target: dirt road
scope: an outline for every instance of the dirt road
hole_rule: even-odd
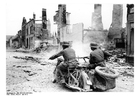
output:
[[[51,56],[49,54],[49,52],[47,56],[43,54],[36,54],[17,52],[7,51],[6,54],[6,86],[7,94],[9,95],[28,94],[32,94],[38,92],[72,92],[72,90],[67,89],[62,86],[55,83],[52,83],[53,77],[53,71],[55,67],[56,61],[49,61],[48,62],[47,57]],[[116,80],[116,88],[107,91],[110,92],[133,92],[134,90],[134,79],[133,72],[134,72],[133,68],[124,68],[127,67],[121,68],[116,66],[114,69],[115,69],[121,74]],[[45,64],[41,64],[34,61],[29,60],[17,59],[12,56],[25,57],[23,56],[28,56],[37,57],[41,59],[40,61],[45,62]]]

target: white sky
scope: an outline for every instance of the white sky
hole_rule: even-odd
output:
[[[47,19],[50,19],[51,23],[51,32],[55,32],[56,30],[56,25],[54,25],[53,18],[54,14],[55,16],[55,12],[58,8],[58,4],[60,3],[46,2],[47,0],[43,3],[38,1],[39,2],[31,0],[30,1],[22,2],[21,1],[11,2],[14,0],[12,0],[6,3],[6,35],[13,35],[17,34],[17,31],[21,29],[21,26],[23,17],[24,17],[28,20],[33,17],[33,13],[37,14],[36,15],[36,19],[40,19],[40,18],[42,14],[42,8],[46,8],[47,10]],[[87,28],[91,26],[91,22],[92,12],[94,12],[94,3],[61,3],[66,5],[67,12],[70,12],[70,24],[81,23],[81,22],[84,23],[84,28]],[[102,3],[102,17],[103,25],[104,29],[108,29],[109,28],[112,21],[112,17],[113,3]],[[124,3],[124,7],[123,26],[124,28],[126,21],[126,6]]]

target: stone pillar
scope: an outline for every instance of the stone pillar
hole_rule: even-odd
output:
[[[46,9],[43,8],[42,11],[42,27],[43,29],[47,29],[47,20]]]
[[[92,14],[92,19],[91,26],[93,30],[103,30],[102,16],[101,13],[101,6],[102,8],[101,4],[95,4],[94,7],[94,12]]]
[[[122,28],[122,24],[123,12],[123,5],[121,4],[114,4],[113,6],[113,10],[112,23],[112,28]]]
[[[122,25],[123,11],[123,5],[121,4],[114,4],[113,7],[112,20],[111,27],[110,25],[109,31],[109,35],[108,33],[109,37],[110,38],[112,38],[110,39],[115,38],[121,38],[121,33]]]

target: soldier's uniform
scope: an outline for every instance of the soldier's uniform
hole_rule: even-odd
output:
[[[89,66],[90,67],[94,69],[97,67],[95,66],[100,66],[105,67],[105,63],[104,60],[108,57],[112,55],[98,48],[98,45],[95,43],[91,43],[90,46],[92,50],[91,54],[90,52],[89,63],[90,63]]]
[[[50,57],[50,59],[54,59],[58,57],[63,56],[64,60],[60,59],[58,60],[57,69],[59,69],[63,71],[66,71],[68,67],[72,68],[76,66],[78,64],[78,60],[77,62],[75,52],[72,48],[67,48],[54,55]]]
[[[57,64],[56,69],[57,71],[54,71],[54,74],[56,72],[58,74],[58,70],[61,75],[62,77],[64,72],[67,73],[69,67],[70,68],[74,68],[79,64],[77,60],[76,61],[76,56],[75,51],[71,48],[69,47],[69,43],[65,42],[63,42],[62,46],[67,46],[67,47],[63,49],[63,50],[56,54],[50,57],[49,59],[50,59],[54,60],[52,59],[58,58]],[[63,59],[57,57],[61,57],[59,56],[63,56]]]
[[[92,83],[91,88],[95,90],[97,89],[98,91],[98,89],[101,90],[106,90],[111,88],[115,88],[113,87],[115,86],[113,81],[115,80],[113,80],[108,78],[107,80],[104,76],[103,76],[95,72],[95,68],[98,66],[106,67],[105,66],[105,59],[107,59],[110,55],[111,57],[111,54],[100,49],[99,49],[97,44],[95,43],[91,43],[90,47],[91,47],[92,52],[90,54],[89,61],[90,65],[89,63],[89,68],[91,68],[91,70],[87,73],[89,77],[89,79],[90,79]]]

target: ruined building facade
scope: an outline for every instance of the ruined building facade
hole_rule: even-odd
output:
[[[58,6],[58,10],[57,10],[55,15],[54,16],[54,21],[56,22],[57,26],[57,39],[58,43],[65,41],[70,41],[74,43],[74,42],[83,43],[89,43],[94,41],[98,41],[99,43],[99,41],[103,42],[105,37],[105,34],[103,30],[102,16],[101,13],[101,4],[95,4],[94,9],[95,9],[93,14],[92,17],[92,29],[89,30],[85,30],[84,28],[84,24],[82,23],[77,23],[73,24],[71,29],[69,28],[70,22],[69,18],[70,14],[71,13],[66,12],[66,7],[65,3],[63,6],[63,4],[59,4]],[[84,32],[86,31],[86,33]]]
[[[113,7],[112,17],[112,21],[111,25],[109,29],[109,34],[108,34],[110,39],[119,38],[121,38],[121,33],[122,25],[123,11],[123,5],[121,4],[114,4]]]
[[[91,25],[91,29],[84,29],[84,43],[96,42],[99,43],[104,42],[105,36],[104,30],[103,30],[102,15],[102,5],[100,4],[94,4],[94,12],[92,14]]]
[[[91,28],[94,30],[103,30],[102,16],[101,12],[102,6],[101,4],[94,4],[94,12],[92,13],[92,17]]]
[[[123,16],[123,4],[115,4],[113,5],[112,18],[112,22],[110,26],[108,36],[108,40],[112,42],[110,43],[113,43],[115,48],[125,48],[125,38],[126,40],[125,33],[125,28],[122,28]]]
[[[127,4],[127,25],[126,30],[127,34],[126,41],[126,57],[127,55],[126,61],[132,63],[134,63],[134,4]]]
[[[56,11],[56,15],[54,17],[54,21],[56,22],[57,26],[57,33],[58,37],[57,35],[57,41],[58,43],[63,42],[65,37],[64,36],[67,31],[68,33],[67,28],[68,28],[67,23],[67,14],[69,13],[66,13],[66,5],[64,4],[59,4],[58,6],[58,10]]]
[[[50,21],[49,23],[49,27],[46,26],[48,25],[47,20],[46,9],[43,8],[42,11],[42,19],[40,20],[36,20],[36,18],[35,14],[33,14],[33,18],[31,19],[27,22],[24,16],[22,23],[21,36],[21,43],[20,41],[21,46],[27,49],[31,49],[35,47],[35,41],[38,40],[43,40],[41,41],[46,40],[50,37],[50,32],[52,32],[48,29],[50,29]]]
[[[70,29],[70,18],[69,20],[70,16],[70,13],[66,12],[66,5],[64,4],[59,4],[58,7],[58,11],[57,9],[56,13],[54,17],[54,21],[56,22],[57,26],[57,43],[58,43],[62,44],[60,43],[64,41],[74,42],[72,43],[77,42],[82,42],[83,40],[83,30],[84,26],[83,23],[76,23],[72,25],[72,29]]]

